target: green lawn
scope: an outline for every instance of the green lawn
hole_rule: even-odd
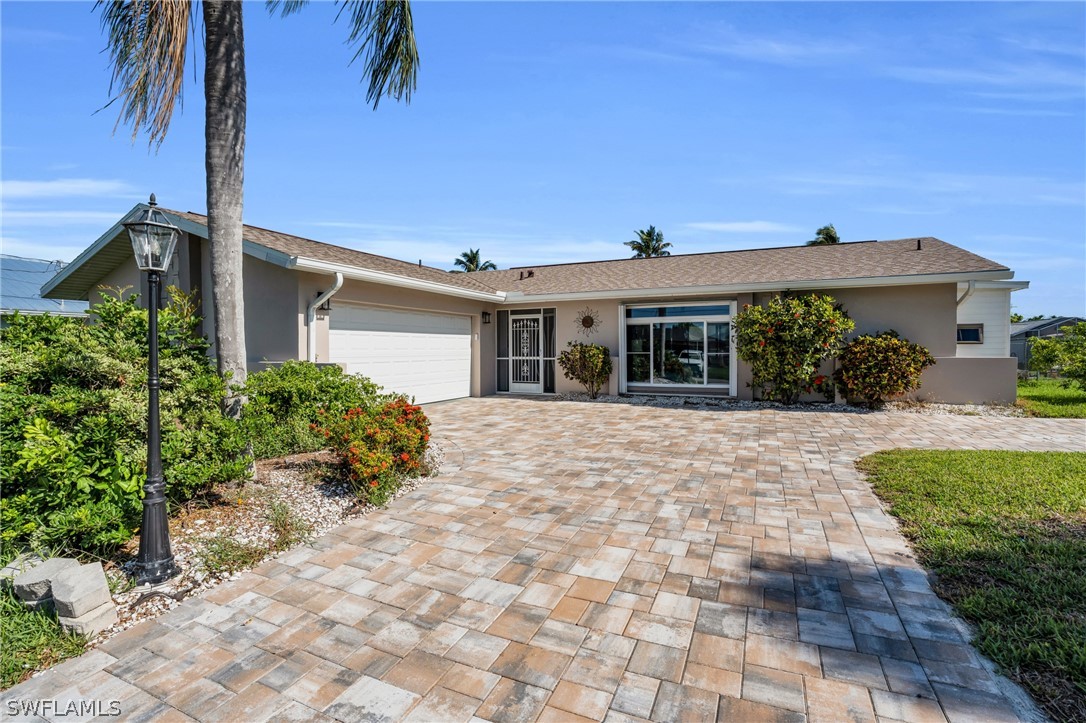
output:
[[[0,676],[0,689],[5,689],[22,681],[34,672],[48,667],[64,659],[82,654],[86,641],[82,636],[64,634],[55,617],[51,615],[29,611],[10,590],[0,590]]]
[[[859,461],[858,466],[868,474],[877,494],[890,504],[890,512],[899,518],[922,563],[937,575],[936,592],[955,606],[959,614],[977,627],[976,646],[1000,665],[1005,674],[1023,684],[1056,720],[1086,721],[1086,453],[1036,453],[993,451],[938,451],[900,450],[876,453]]]
[[[1019,381],[1018,386],[1018,406],[1024,408],[1030,416],[1039,417],[1086,418],[1086,391],[1076,387],[1066,388],[1061,386],[1061,380],[1043,378],[1037,380]]]

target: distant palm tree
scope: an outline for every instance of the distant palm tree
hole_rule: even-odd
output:
[[[668,250],[672,245],[664,241],[664,235],[651,224],[648,229],[636,231],[637,239],[624,243],[636,252],[633,258],[645,258],[667,256],[671,255]]]
[[[497,266],[491,260],[481,261],[481,249],[469,249],[469,250],[463,253],[454,261],[454,265],[461,268],[450,271],[453,273],[496,270]]]
[[[810,246],[836,244],[840,243],[840,239],[833,224],[829,224],[816,230],[816,238],[812,240],[808,241],[806,245]]]
[[[133,127],[133,138],[141,129],[148,133],[152,145],[162,145],[175,107],[181,99],[189,47],[199,46],[204,50],[205,142],[206,197],[218,372],[231,375],[232,384],[243,384],[247,375],[242,268],[242,219],[246,108],[246,75],[241,1],[228,0],[204,0],[200,3],[176,0],[97,0],[113,68],[113,83],[120,88],[121,121]],[[337,16],[348,20],[348,44],[354,47],[368,79],[367,99],[375,109],[382,96],[408,100],[415,87],[418,63],[410,4],[405,0],[346,0],[340,4]],[[307,5],[309,0],[268,0],[267,9],[287,16]],[[244,399],[231,393],[226,411],[239,417]],[[202,38],[196,13],[202,14]]]

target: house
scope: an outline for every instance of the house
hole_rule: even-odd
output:
[[[1028,369],[1030,353],[1030,338],[1058,336],[1062,334],[1060,329],[1065,326],[1072,326],[1078,323],[1086,322],[1084,318],[1063,316],[1015,323],[1010,324],[1010,355],[1017,359],[1017,369],[1022,370]]]
[[[64,262],[22,257],[0,253],[0,326],[4,325],[3,318],[17,312],[31,315],[47,313],[57,315],[83,317],[87,316],[88,302],[42,297],[40,291],[43,283],[48,280],[64,267]]]
[[[615,359],[609,392],[717,395],[751,400],[750,369],[736,357],[731,340],[731,319],[744,304],[758,304],[783,291],[829,293],[846,307],[860,333],[893,329],[928,348],[939,362],[925,372],[919,397],[950,402],[1012,402],[1015,397],[1015,361],[1010,355],[1008,326],[1011,290],[1026,288],[1007,267],[932,237],[577,263],[458,274],[247,225],[244,231],[244,284],[247,350],[251,369],[293,358],[336,363],[423,402],[500,393],[551,393],[577,390],[556,367],[556,355],[573,339],[605,344]],[[140,288],[141,282],[122,223],[143,208],[135,208],[41,288],[44,298],[96,300],[101,286]],[[166,280],[186,290],[198,288],[205,311],[212,306],[207,219],[198,213],[165,211],[183,233]],[[214,314],[205,313],[203,332],[213,339]]]

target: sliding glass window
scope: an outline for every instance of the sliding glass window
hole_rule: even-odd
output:
[[[718,302],[704,305],[691,304],[656,306],[631,306],[626,309],[625,371],[627,386],[686,387],[704,387],[731,390],[730,310],[732,304]]]

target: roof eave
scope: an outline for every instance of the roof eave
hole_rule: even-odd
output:
[[[65,298],[50,296],[51,292],[80,269],[84,264],[96,255],[107,245],[114,240],[123,228],[123,223],[131,218],[139,211],[148,208],[147,204],[140,203],[135,206],[88,247],[41,287],[40,294],[43,298]]]
[[[343,264],[298,256],[292,258],[288,268],[319,273],[342,273],[344,277],[368,282],[413,289],[451,296],[495,303],[504,303],[507,296],[505,292],[486,292],[384,272]]]
[[[655,297],[712,296],[728,294],[769,292],[787,290],[809,290],[951,283],[973,280],[1005,280],[1013,277],[1013,271],[1006,269],[1001,270],[890,276],[765,282],[741,284],[707,285],[679,287],[664,287],[640,289],[635,288],[601,291],[535,294],[512,291],[506,293],[505,303],[528,302],[572,301]]]

